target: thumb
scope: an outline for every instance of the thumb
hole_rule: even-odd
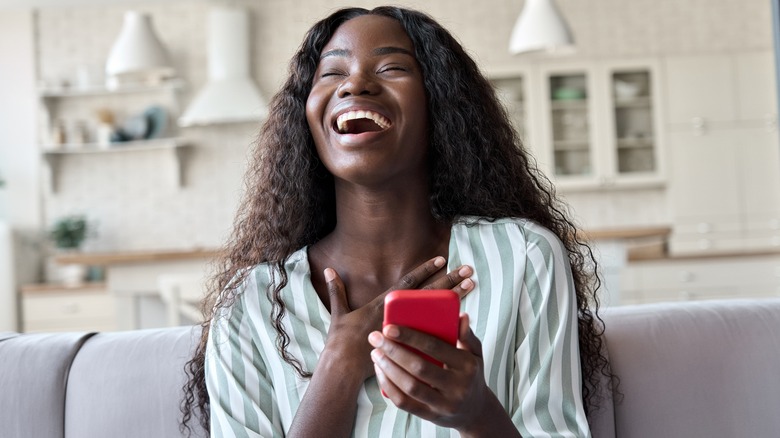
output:
[[[346,291],[343,282],[336,271],[331,268],[325,268],[324,273],[329,299],[330,309],[331,315],[340,315],[348,313],[350,310],[347,302]]]
[[[460,349],[466,350],[479,357],[482,357],[482,347],[480,341],[469,327],[469,316],[465,313],[461,313],[459,323],[459,332],[457,346]]]

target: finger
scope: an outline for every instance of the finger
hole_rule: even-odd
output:
[[[449,272],[444,276],[424,286],[423,289],[450,289],[456,292],[461,300],[463,298],[474,289],[474,281],[469,278],[473,275],[473,269],[467,265],[463,265],[456,270]]]
[[[446,263],[446,258],[438,256],[427,261],[405,275],[392,287],[388,291],[403,289],[412,289],[417,287],[422,283],[444,267]]]
[[[457,348],[468,351],[473,354],[479,357],[482,357],[482,346],[480,341],[469,327],[469,316],[465,313],[460,313],[459,329],[459,333],[457,345]]]
[[[427,417],[424,414],[429,411],[426,405],[411,398],[406,394],[391,380],[386,376],[380,366],[374,363],[374,368],[378,383],[385,396],[393,402],[399,408],[423,418]]]
[[[463,360],[464,352],[455,348],[455,346],[428,334],[415,330],[394,325],[389,325],[383,328],[383,337],[372,336],[370,340],[371,344],[387,356],[392,361],[417,379],[435,388],[444,388],[449,382],[449,373],[441,366],[430,361],[432,359],[444,364],[449,368],[449,364],[458,363]],[[411,350],[405,347],[409,347],[417,351]]]
[[[411,365],[408,363],[398,363],[396,357],[400,357],[402,362],[412,362],[411,368],[437,367],[401,346],[397,344],[393,347],[387,345],[390,341],[385,342],[385,348],[389,347],[390,351],[378,347],[371,352],[371,357],[376,367],[382,374],[389,381],[405,396],[428,405],[435,405],[442,397],[441,393],[426,381],[421,379],[421,376],[407,369]],[[404,353],[391,358],[390,352]],[[402,398],[396,397],[393,401],[397,403]],[[391,393],[386,391],[387,395],[391,397]]]
[[[326,268],[324,271],[324,275],[328,293],[331,315],[342,315],[349,312],[349,308],[347,300],[345,287],[337,272],[331,268]]]

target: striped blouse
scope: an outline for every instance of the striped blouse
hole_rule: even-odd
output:
[[[469,313],[471,329],[482,342],[485,379],[524,437],[589,437],[590,433],[582,402],[575,294],[566,250],[558,238],[547,229],[527,220],[515,219],[488,220],[465,218],[452,226],[449,248],[448,271],[465,264],[473,266],[476,288],[461,301],[461,311]],[[276,349],[276,334],[270,322],[271,304],[266,295],[272,276],[270,266],[262,263],[253,269],[241,286],[236,302],[213,319],[207,347],[205,369],[207,386],[211,401],[211,433],[213,437],[283,437],[288,430],[310,381],[298,377],[294,369],[281,358]],[[331,318],[311,284],[307,250],[303,248],[290,256],[285,265],[290,280],[281,293],[287,309],[283,322],[290,337],[289,352],[301,361],[307,370],[314,370],[319,356],[324,347]],[[359,392],[353,437],[459,437],[457,430],[439,427],[397,408],[381,394],[375,378],[369,378]]]

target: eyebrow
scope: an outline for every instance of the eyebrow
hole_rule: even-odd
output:
[[[400,47],[395,47],[389,46],[387,47],[380,47],[372,50],[371,53],[372,56],[380,56],[384,55],[397,53],[404,54],[410,56],[414,58],[414,54],[408,50]],[[352,52],[347,49],[334,49],[324,53],[320,57],[321,60],[327,57],[335,56],[344,57],[351,56]]]

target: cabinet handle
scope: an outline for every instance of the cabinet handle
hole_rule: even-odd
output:
[[[705,118],[697,116],[691,119],[692,127],[696,136],[700,136],[706,134],[706,122]]]
[[[65,314],[74,314],[79,312],[80,311],[80,307],[78,303],[69,303],[62,306],[62,312]]]
[[[680,282],[684,283],[688,283],[692,282],[695,278],[695,276],[692,272],[688,271],[681,271],[679,275]]]
[[[776,131],[778,126],[778,122],[777,115],[769,113],[768,112],[765,116],[766,120],[765,122],[765,126],[768,132],[772,132]]]

